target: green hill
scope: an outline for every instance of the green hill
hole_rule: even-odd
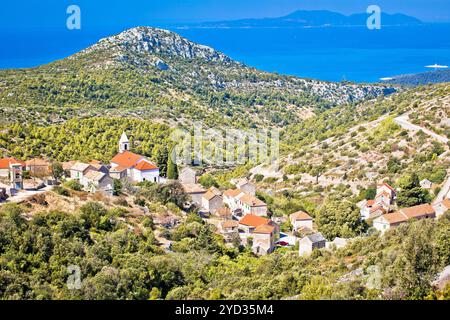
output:
[[[130,116],[183,125],[199,119],[208,125],[231,125],[236,127],[267,126],[281,126],[298,121],[305,109],[314,111],[327,109],[337,105],[359,101],[368,98],[392,93],[396,90],[386,86],[356,85],[341,83],[330,83],[271,74],[245,66],[208,47],[194,43],[174,33],[159,29],[141,27],[128,30],[120,34],[101,40],[96,44],[68,58],[33,69],[7,70],[0,71],[0,109],[2,113],[2,121],[14,122],[32,121],[45,124],[64,121],[69,118],[102,115]]]

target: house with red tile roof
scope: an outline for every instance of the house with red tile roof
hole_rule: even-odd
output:
[[[305,212],[303,211],[297,211],[299,212],[292,213],[289,217],[294,232],[302,228],[307,228],[313,230],[313,218]]]
[[[382,196],[384,196],[388,198],[389,200],[389,205],[394,203],[393,202],[395,201],[397,194],[396,190],[391,186],[387,183],[386,182],[379,184],[377,187],[376,198]]]
[[[11,164],[19,164],[21,165],[23,170],[25,170],[26,166],[25,162],[22,161],[13,157],[8,157],[10,158],[4,158],[0,159],[0,177],[4,177],[8,179],[11,168]]]
[[[252,249],[254,253],[259,254],[265,254],[269,253],[273,251],[275,247],[275,242],[280,229],[278,225],[271,220],[267,218],[262,217],[250,214],[246,214],[239,222],[239,229],[241,238],[243,243],[248,243],[248,239],[252,237]]]
[[[360,207],[360,211],[361,217],[365,220],[370,219],[374,219],[390,211],[395,203],[397,193],[395,189],[387,183],[384,182],[378,185],[377,186],[375,199],[371,200],[366,200],[361,203]]]
[[[373,227],[382,232],[406,222],[411,219],[419,219],[436,218],[436,212],[434,208],[429,204],[423,204],[407,208],[403,208],[395,212],[391,213],[385,214],[373,220]]]
[[[126,177],[133,182],[139,182],[148,181],[158,183],[160,182],[159,169],[156,165],[145,157],[134,153],[130,151],[130,142],[125,132],[123,132],[119,142],[119,152],[111,161],[110,175],[112,173],[117,175],[120,172],[115,172],[120,169],[122,173],[126,168]]]
[[[268,211],[267,206],[263,201],[252,195],[246,193],[240,189],[229,189],[224,192],[224,203],[230,207],[232,211],[241,210],[245,214],[251,214],[261,216],[267,216]]]
[[[26,161],[26,170],[29,171],[32,176],[39,177],[45,177],[50,175],[51,173],[51,163],[44,159],[39,158],[35,158]]]
[[[252,251],[256,254],[260,255],[264,255],[273,252],[275,248],[275,238],[276,228],[273,226],[268,224],[264,224],[257,227],[253,230],[252,236],[253,240],[252,247]]]
[[[270,219],[250,214],[246,214],[239,222],[239,227],[242,232],[247,234],[251,234],[258,227],[262,225],[270,225],[274,227],[275,229],[275,233],[278,234],[279,232],[279,227],[275,222]]]

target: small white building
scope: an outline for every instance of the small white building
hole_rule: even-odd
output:
[[[313,228],[313,218],[307,214],[308,213],[302,211],[298,211],[298,212],[293,213],[289,216],[292,227],[293,225],[293,230],[294,232],[302,228],[307,228],[312,230]]]
[[[229,206],[232,211],[238,210],[242,210],[244,215],[249,214],[260,216],[267,216],[268,210],[267,205],[262,201],[254,196],[246,193],[239,189],[231,189],[224,192],[224,202]]]
[[[241,178],[239,179],[233,180],[232,183],[235,184],[236,188],[241,190],[245,193],[249,195],[254,196],[256,195],[256,186],[252,183],[246,178]]]
[[[223,205],[223,198],[220,191],[216,188],[215,187],[211,187],[202,197],[202,207],[208,212],[213,214],[217,212]]]
[[[239,198],[246,194],[242,190],[238,189],[230,189],[228,190],[227,190],[223,193],[224,203],[228,205],[229,208],[233,211],[234,211],[241,208],[239,201]]]
[[[202,198],[204,194],[205,196],[206,191],[201,185],[197,184],[192,184],[188,183],[190,184],[182,184],[182,187],[185,193],[191,197],[193,203],[197,204],[199,206],[203,205],[202,204]]]
[[[99,171],[95,171],[91,170],[86,173],[81,181],[80,181],[83,186],[83,189],[88,192],[94,193],[98,191],[102,191],[108,193],[112,193],[113,187],[113,179],[108,175],[104,173]]]
[[[259,216],[267,216],[268,210],[267,205],[262,201],[254,196],[246,194],[238,199],[239,202],[244,214],[251,214]]]
[[[260,255],[264,255],[273,252],[275,248],[275,227],[266,223],[255,228],[252,233],[253,242],[252,245],[252,250],[255,254]]]
[[[191,167],[187,166],[189,167],[186,167],[182,168],[179,174],[178,180],[179,180],[181,184],[196,184],[197,182],[197,171]]]
[[[95,167],[89,164],[80,162],[76,162],[70,169],[70,179],[75,180],[79,180],[80,184],[83,179],[85,174],[89,171],[96,171]]]
[[[304,237],[299,241],[299,255],[310,255],[314,249],[318,249],[325,248],[326,246],[326,240],[321,233],[314,233],[316,234],[311,234]]]
[[[423,189],[427,189],[428,190],[432,188],[433,184],[430,180],[426,179],[425,179],[421,181],[420,180],[420,185]]]

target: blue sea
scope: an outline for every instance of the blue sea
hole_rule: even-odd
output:
[[[439,64],[450,65],[450,24],[432,24],[428,25],[404,27],[384,27],[380,30],[369,30],[363,27],[284,28],[254,28],[242,29],[210,28],[171,29],[192,41],[210,46],[245,64],[267,71],[302,77],[333,81],[377,82],[379,78],[427,71],[425,65]],[[79,31],[0,31],[0,69],[32,67],[66,57],[81,50],[106,36],[120,32],[122,30],[107,30],[95,31],[83,29]]]

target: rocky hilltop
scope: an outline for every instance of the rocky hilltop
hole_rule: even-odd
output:
[[[137,27],[123,32],[117,35],[102,39],[96,44],[81,53],[86,53],[106,49],[108,50],[115,49],[122,59],[126,60],[127,56],[134,55],[151,54],[169,57],[176,57],[184,59],[202,59],[211,62],[233,63],[233,60],[221,53],[207,46],[194,43],[186,39],[175,33],[161,29],[145,27]]]
[[[147,27],[138,27],[101,40],[96,44],[70,57],[35,69],[0,71],[0,104],[9,117],[16,117],[18,107],[26,110],[33,106],[40,114],[51,108],[62,110],[71,109],[70,115],[64,111],[65,118],[74,114],[111,113],[155,119],[173,124],[184,124],[200,120],[216,125],[223,124],[237,126],[282,126],[299,121],[306,110],[310,113],[395,92],[393,86],[334,83],[279,75],[258,70],[237,62],[212,48],[192,42],[171,31]]]

